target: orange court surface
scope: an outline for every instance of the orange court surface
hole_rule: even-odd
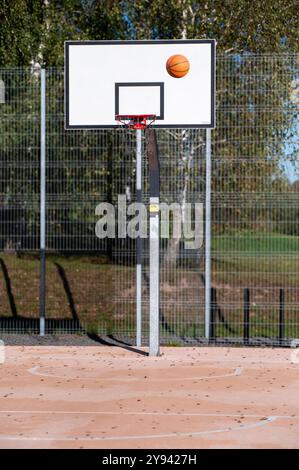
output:
[[[131,449],[228,448],[299,448],[299,351],[292,349],[193,347],[162,347],[160,357],[148,357],[133,350],[102,346],[6,346],[4,363],[0,364],[1,379],[0,384],[0,448],[127,448]]]

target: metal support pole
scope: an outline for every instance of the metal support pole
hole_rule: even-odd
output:
[[[205,214],[205,337],[208,341],[210,338],[210,328],[211,320],[210,322],[211,308],[211,130],[206,128],[206,194],[205,203],[206,207]]]
[[[40,332],[42,336],[45,334],[45,299],[46,277],[46,267],[45,244],[45,203],[46,181],[46,80],[45,69],[41,69],[41,132],[40,155],[40,278],[39,301]]]
[[[146,129],[147,147],[147,151],[149,163],[150,183],[150,204],[149,208],[150,214],[150,248],[149,252],[150,284],[150,320],[149,355],[152,356],[158,356],[160,353],[160,315],[159,292],[159,241],[160,235],[159,206],[160,182],[160,175],[157,143],[156,134],[154,129]]]
[[[139,235],[136,241],[136,344],[139,348],[142,344],[142,279],[142,239]],[[141,129],[137,129],[136,134],[136,199],[137,203],[142,203],[142,140]],[[139,227],[139,231],[142,229]]]
[[[159,320],[159,197],[150,197],[150,249],[149,251],[150,261],[149,265],[150,269],[150,341],[149,356],[158,356],[160,353],[160,343]]]

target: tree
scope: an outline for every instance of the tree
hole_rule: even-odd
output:
[[[299,37],[298,24],[299,17],[297,0],[274,0],[266,3],[261,0],[254,2],[247,0],[231,0],[227,1],[219,0],[141,0],[134,2],[129,1],[122,1],[131,37],[137,39],[179,39],[183,37],[190,38],[216,38],[218,45],[218,51],[239,53],[244,52],[258,53],[267,52],[298,51],[298,41]]]
[[[0,67],[6,67],[28,65],[33,61],[37,60],[42,39],[43,11],[43,0],[33,0],[29,1],[23,0],[2,0],[0,4]]]

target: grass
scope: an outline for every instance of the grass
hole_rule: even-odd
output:
[[[247,232],[239,234],[235,233],[223,235],[214,234],[212,241],[212,251],[215,253],[223,253],[221,254],[230,253],[252,254],[255,256],[262,254],[267,255],[278,254],[299,253],[299,236],[295,236],[285,235],[268,232],[263,233],[259,232]]]
[[[297,287],[299,283],[299,236],[293,236],[283,235],[272,233],[254,233],[249,232],[241,234],[235,234],[214,236],[212,243],[212,262],[213,278],[216,284],[229,284],[233,287],[240,285],[246,287],[266,286],[287,287]]]

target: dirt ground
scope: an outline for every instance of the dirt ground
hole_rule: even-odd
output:
[[[101,346],[6,346],[4,362],[0,366],[0,448],[129,448],[134,449],[165,448],[299,448],[299,350],[287,349],[219,348],[162,348],[160,357],[149,357],[144,354],[145,349],[140,351]]]

